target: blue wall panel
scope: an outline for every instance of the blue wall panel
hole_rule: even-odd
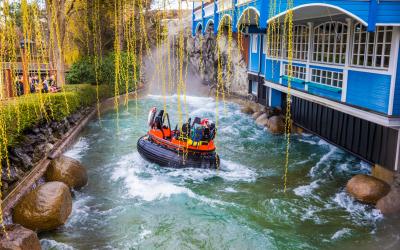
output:
[[[278,83],[279,83],[280,77],[281,76],[280,71],[280,62],[275,60],[270,59],[266,59],[265,64],[265,74],[264,72],[265,78],[266,80],[271,82]]]
[[[327,98],[338,101],[342,100],[341,99],[341,92],[336,92],[329,90],[316,87],[308,85],[308,92],[312,94]]]
[[[282,93],[280,91],[273,89],[271,89],[271,107],[281,107],[282,103]]]
[[[375,111],[388,114],[388,108],[390,89],[390,83],[391,79],[390,75],[377,74],[373,73],[362,72],[349,70],[348,77],[346,102],[350,104],[358,106]]]
[[[304,91],[305,89],[305,84],[294,81],[291,81],[291,88]],[[288,81],[286,79],[282,79],[282,85],[287,86],[288,84],[287,85]]]
[[[397,68],[397,72],[395,84],[394,100],[393,107],[393,115],[397,115],[398,117],[400,114],[400,57],[398,57]],[[399,46],[400,48],[400,45]]]
[[[255,53],[252,52],[253,42],[253,35],[251,35],[250,38],[250,44],[249,48],[250,52],[250,62],[249,69],[250,71],[258,73],[259,71],[259,63],[260,57],[259,59],[260,45],[260,36],[258,35],[256,35],[257,39],[257,52]]]

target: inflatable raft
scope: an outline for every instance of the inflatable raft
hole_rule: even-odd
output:
[[[196,117],[192,123],[190,118],[187,123],[183,124],[181,130],[176,127],[173,131],[171,128],[168,114],[161,110],[156,117],[157,108],[152,108],[149,113],[149,117],[148,121],[149,129],[148,133],[140,138],[137,143],[138,151],[142,157],[161,166],[180,168],[218,168],[220,162],[213,140],[216,134],[216,129],[214,124],[206,119],[201,119]]]

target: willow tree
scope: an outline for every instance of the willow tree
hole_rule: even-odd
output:
[[[56,80],[58,85],[63,85],[65,81],[65,67],[64,54],[63,50],[66,31],[67,22],[67,18],[73,11],[76,0],[46,0],[46,8],[48,25],[50,34],[49,36],[50,40],[50,44],[49,44],[53,66],[57,72],[57,76]]]

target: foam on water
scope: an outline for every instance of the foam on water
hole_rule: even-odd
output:
[[[355,223],[362,223],[365,221],[375,222],[383,218],[383,216],[379,210],[367,205],[358,202],[348,195],[344,189],[334,195],[333,200],[336,204],[345,209],[354,220]]]
[[[73,247],[68,245],[64,243],[58,242],[54,240],[47,239],[43,239],[39,241],[43,250],[50,250],[54,249],[61,250],[74,250],[74,248]]]
[[[69,150],[63,154],[65,155],[75,159],[80,160],[85,153],[89,148],[89,144],[86,138],[84,137],[80,137],[76,144]]]
[[[334,233],[334,234],[331,238],[331,240],[337,240],[342,238],[346,236],[347,235],[351,234],[351,229],[347,228],[344,228],[340,230]]]
[[[307,196],[311,195],[313,191],[319,187],[320,185],[321,180],[319,179],[317,180],[316,180],[307,185],[300,186],[294,189],[293,188],[294,193],[298,196]]]

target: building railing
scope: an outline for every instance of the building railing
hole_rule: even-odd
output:
[[[209,4],[205,6],[204,9],[204,17],[208,17],[213,15],[214,13],[214,4]]]
[[[202,9],[200,9],[194,12],[194,20],[197,21],[202,19]]]
[[[218,8],[217,12],[221,12],[223,11],[232,9],[233,5],[232,0],[219,0],[217,3]]]
[[[237,4],[235,5],[239,6],[253,1],[255,0],[237,0]]]

